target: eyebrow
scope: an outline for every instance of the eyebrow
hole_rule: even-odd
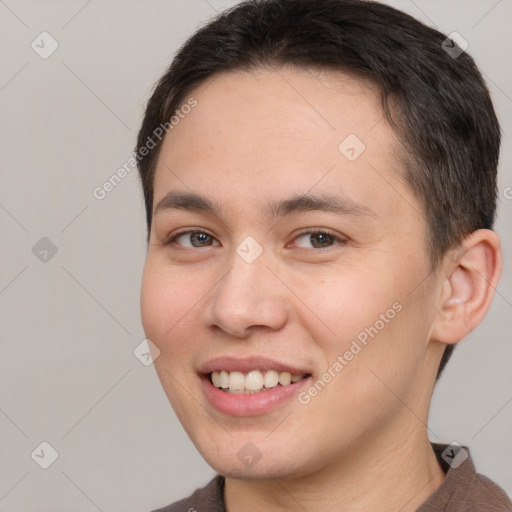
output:
[[[358,203],[348,197],[337,195],[299,194],[286,199],[270,202],[264,206],[262,213],[272,219],[288,215],[312,211],[324,211],[346,216],[376,218],[377,214],[366,205]],[[205,213],[221,216],[222,208],[220,204],[214,200],[193,192],[171,191],[162,198],[154,209],[154,214],[163,210],[175,209]]]

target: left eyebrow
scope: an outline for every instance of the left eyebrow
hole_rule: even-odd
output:
[[[345,216],[377,218],[377,214],[366,205],[358,203],[352,199],[345,196],[333,195],[298,194],[286,199],[270,202],[264,207],[263,212],[268,218],[273,219],[291,214],[295,214],[313,211],[321,211],[334,213]],[[208,213],[221,217],[222,209],[219,203],[197,193],[181,191],[171,191],[159,201],[154,210],[154,215],[161,210],[176,209]]]
[[[378,218],[376,213],[367,206],[356,202],[348,197],[335,195],[327,195],[297,195],[288,199],[272,202],[267,204],[264,211],[268,217],[272,218],[283,217],[290,214],[314,211],[321,211],[334,213],[345,216]]]

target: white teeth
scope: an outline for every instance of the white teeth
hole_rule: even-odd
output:
[[[295,374],[293,375],[289,372],[278,372],[274,370],[269,370],[265,371],[255,370],[249,372],[245,375],[241,372],[236,371],[230,372],[224,370],[222,371],[215,371],[211,373],[211,379],[214,386],[232,392],[236,393],[264,391],[275,387],[279,385],[285,386],[302,380],[307,374]]]
[[[277,371],[273,370],[268,370],[270,371],[267,371],[264,377],[264,384],[265,388],[271,388],[277,386],[278,382],[278,379],[279,375]]]
[[[239,372],[230,372],[229,375],[229,389],[233,391],[242,390],[244,389],[245,379],[243,373]]]
[[[262,389],[263,385],[263,377],[260,371],[256,370],[257,371],[252,371],[248,373],[245,377],[245,389],[255,391]]]
[[[218,372],[212,372],[211,376],[213,384],[216,387],[221,387],[220,382],[220,373]]]
[[[229,372],[222,370],[219,375],[219,384],[217,387],[225,388],[229,388]],[[213,372],[212,375],[216,373],[218,374],[219,372]]]
[[[291,374],[288,372],[283,372],[279,373],[279,382],[282,386],[289,385],[291,382]]]

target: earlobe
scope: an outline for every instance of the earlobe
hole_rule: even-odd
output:
[[[431,340],[447,344],[454,344],[461,340],[483,320],[490,306],[501,272],[502,264],[500,244],[498,236],[491,230],[482,229],[474,232],[465,239],[461,245],[463,250],[456,251],[457,258],[446,256],[443,265],[447,270],[437,316],[431,335]]]

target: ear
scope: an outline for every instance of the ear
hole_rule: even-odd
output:
[[[470,234],[455,251],[451,251],[444,257],[442,268],[445,275],[440,298],[438,313],[431,332],[431,340],[447,344],[454,344],[461,340],[479,324],[485,316],[490,306],[502,270],[502,258],[499,238],[495,232],[487,229],[481,229]]]

